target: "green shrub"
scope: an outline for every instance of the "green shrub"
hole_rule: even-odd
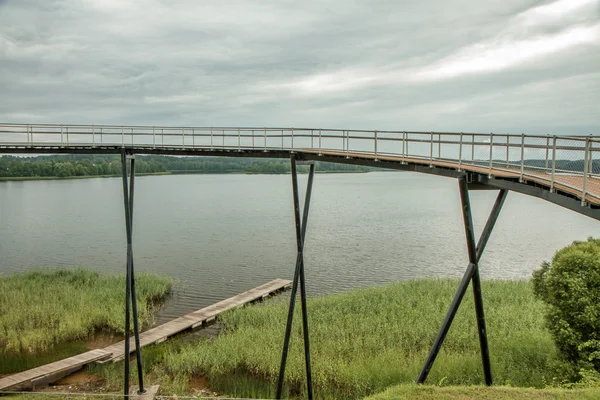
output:
[[[535,295],[547,304],[545,317],[547,325],[553,337],[558,348],[566,360],[570,362],[577,369],[600,371],[600,239],[589,238],[587,242],[576,242],[558,251],[554,256],[551,263],[544,262],[539,270],[533,272],[533,283]]]

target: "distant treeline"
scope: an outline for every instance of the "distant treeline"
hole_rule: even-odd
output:
[[[118,175],[122,172],[121,160],[119,155],[52,155],[48,156],[25,157],[7,156],[0,156],[0,177],[58,177]],[[290,172],[290,160],[239,158],[205,157],[142,156],[138,154],[135,165],[136,173],[146,174],[151,173],[248,173],[281,174]],[[369,167],[321,162],[316,162],[316,171],[331,172],[363,172],[377,170]],[[308,166],[299,166],[299,172],[306,172]]]

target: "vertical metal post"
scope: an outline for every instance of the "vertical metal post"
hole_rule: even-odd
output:
[[[433,167],[433,132],[431,132],[430,145],[430,167]]]
[[[493,160],[493,135],[494,134],[490,133],[490,142],[489,161],[489,171],[488,176],[490,177],[492,176]]]
[[[282,128],[281,133],[281,147],[283,150],[284,146],[284,131]]]
[[[549,166],[549,156],[550,142],[550,138],[548,135],[546,142],[546,148],[545,163],[545,167],[546,171],[545,172],[548,170]]]
[[[556,134],[553,138],[552,155],[552,165],[551,180],[551,184],[550,191],[553,192],[554,190],[555,177],[556,163],[556,151],[557,137]]]
[[[67,147],[69,144],[69,128],[67,125],[66,130]]]
[[[472,138],[472,145],[471,160],[473,164],[475,164],[474,160],[475,146],[475,136],[473,133]]]
[[[321,146],[322,131],[323,130],[319,129],[319,151],[318,155],[320,156],[322,155],[321,151],[322,147]]]
[[[346,130],[346,158],[349,159],[349,130]]]
[[[155,130],[155,129],[154,125],[152,129],[153,144],[153,148],[157,147],[156,146]]]
[[[238,151],[241,151],[241,135],[240,128],[238,128]]]
[[[401,159],[402,164],[406,163],[405,162],[406,154],[405,150],[406,138],[406,133],[407,132],[403,131],[402,140],[402,154]]]
[[[92,125],[92,147],[95,147],[95,127],[96,126]]]
[[[584,206],[586,205],[587,186],[589,165],[589,151],[590,139],[589,137],[585,139],[584,155],[584,159],[583,184],[581,201],[581,205]]]
[[[61,146],[64,146],[63,131],[63,127],[61,124],[60,128],[61,140]]]
[[[307,390],[309,399],[313,398],[308,327],[306,300],[306,295],[304,267],[303,249],[309,210],[312,187],[314,176],[314,164],[310,165],[307,187],[306,191],[302,221],[300,221],[300,214],[296,162],[296,155],[292,153],[291,160],[292,186],[294,199],[294,210],[297,244],[297,254],[296,265],[292,287],[289,309],[279,374],[278,381],[276,398],[280,400],[283,390],[283,385],[293,319],[298,283],[300,283],[304,346],[307,380]]]
[[[195,148],[195,128],[192,128],[192,147]]]
[[[133,148],[134,142],[134,130],[135,129],[131,128],[131,144]]]
[[[252,141],[252,148],[256,147],[255,146],[255,135],[254,130],[251,131]]]
[[[211,126],[210,131],[210,147],[212,151],[214,149],[213,140],[213,129]]]
[[[294,130],[295,129],[291,128],[291,147],[293,151],[294,148]]]
[[[480,344],[485,382],[488,386],[492,384],[492,378],[488,344],[481,287],[478,264],[477,253],[477,248],[475,242],[473,224],[468,189],[465,176],[459,179],[459,188],[463,212],[463,218],[467,243],[467,247],[469,258],[469,262],[474,265],[474,270],[472,280],[474,298]]]
[[[314,131],[315,130],[311,129],[311,149],[314,149]]]
[[[267,130],[265,126],[264,131],[264,152],[267,152]]]
[[[377,140],[377,131],[374,131],[374,147],[375,161],[378,161],[378,157]]]
[[[185,146],[185,129],[183,126],[181,130],[182,138],[182,148],[186,147]]]
[[[521,160],[520,173],[520,177],[519,181],[522,182],[523,182],[524,169],[524,148],[525,136],[523,133],[521,136]]]
[[[161,146],[165,147],[164,146],[164,128],[161,128]]]
[[[133,203],[135,172],[135,158],[130,158],[130,176],[129,189],[127,186],[127,157],[124,150],[121,155],[122,159],[123,183],[125,216],[126,220],[127,250],[126,292],[126,307],[124,367],[125,365],[124,388],[124,395],[129,396],[129,368],[130,346],[130,304],[133,315],[135,343],[136,345],[136,355],[138,374],[139,394],[144,393],[143,382],[143,374],[141,356],[141,349],[139,335],[139,325],[137,309],[132,242],[132,233],[133,225],[132,221],[133,211]]]
[[[125,318],[124,365],[124,400],[128,400],[129,390],[129,381],[130,367],[129,363],[130,351],[130,301],[131,295],[130,291],[131,287],[130,262],[130,257],[132,246],[130,239],[131,231],[130,222],[131,224],[127,182],[127,173],[126,154],[124,150],[121,155],[122,166],[123,192],[126,225],[127,243],[127,256],[126,279],[126,296],[125,300],[126,306]]]
[[[103,129],[101,126],[100,131],[100,144],[102,147],[103,141]]]
[[[442,345],[470,282],[478,268],[477,264],[480,260],[492,232],[508,193],[508,190],[500,190],[482,233],[476,247],[475,254],[476,264],[470,261],[448,311],[440,328],[424,365],[416,381],[419,384],[424,383],[430,371]],[[490,375],[490,385],[491,383],[491,373]],[[465,209],[463,207],[463,214]]]
[[[509,151],[510,145],[509,140],[510,142],[510,136],[508,135],[506,135],[507,140],[506,149],[506,166],[508,169],[509,165]]]
[[[442,134],[438,133],[438,159],[441,159],[441,135]]]
[[[124,147],[124,126],[122,126],[122,147]]]
[[[460,135],[459,144],[459,165],[458,169],[459,173],[461,171],[462,161],[462,156],[463,138],[463,134],[461,131]]]

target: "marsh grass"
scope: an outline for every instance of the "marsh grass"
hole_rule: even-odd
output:
[[[358,290],[336,295],[310,299],[308,303],[313,379],[317,398],[356,398],[381,391],[393,385],[413,382],[423,363],[458,285],[457,280],[413,280],[382,287]],[[222,319],[226,329],[216,338],[169,349],[162,358],[160,369],[167,375],[174,377],[206,376],[213,390],[237,396],[272,396],[278,373],[287,311],[287,299],[228,312]],[[483,289],[493,374],[496,384],[529,387],[543,387],[560,378],[561,365],[554,343],[544,325],[542,304],[534,298],[530,283],[525,281],[484,281]],[[468,291],[428,379],[428,383],[443,385],[480,385],[483,381],[472,294]],[[304,396],[305,373],[300,314],[297,306],[286,374],[286,385],[290,395]]]
[[[7,354],[31,354],[50,350],[59,343],[87,338],[96,331],[103,330],[124,334],[124,317],[125,280],[123,275],[104,275],[90,269],[78,268],[74,269],[36,270],[0,278],[0,357]],[[143,273],[136,275],[137,300],[140,322],[144,325],[152,324],[153,310],[158,300],[166,296],[170,289],[172,282],[170,278]]]

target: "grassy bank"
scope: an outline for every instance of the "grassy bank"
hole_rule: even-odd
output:
[[[457,287],[458,282],[453,280],[418,280],[309,300],[311,347],[315,391],[325,398],[357,398],[381,391],[393,385],[414,382]],[[266,304],[234,311],[224,317],[225,331],[214,340],[203,340],[170,351],[160,363],[165,373],[174,377],[207,376],[212,389],[237,396],[273,396],[275,383],[278,372],[287,310],[287,301],[275,301]],[[483,285],[493,372],[497,384],[539,388],[551,383],[554,377],[560,378],[560,364],[554,344],[544,325],[541,303],[535,300],[529,282],[487,281]],[[467,295],[429,377],[428,383],[450,385],[477,385],[483,382],[472,296]],[[305,378],[300,318],[297,312],[286,374],[286,384],[291,395],[303,395]]]
[[[479,386],[459,387],[443,387],[408,385],[400,385],[389,389],[382,393],[370,397],[364,400],[402,400],[406,399],[435,400],[443,399],[462,400],[511,400],[515,399],[530,400],[591,400],[600,398],[600,388],[574,389],[570,390],[562,389],[543,389],[523,388],[501,387],[483,387]]]
[[[96,271],[80,268],[79,269],[37,270],[0,278],[0,345],[0,353],[33,353],[47,350],[60,343],[89,337],[93,333],[98,330],[104,330],[120,333],[124,332],[124,315],[125,281],[124,276],[112,275],[102,275]],[[139,317],[142,324],[150,323],[153,316],[153,304],[168,293],[172,282],[169,278],[142,273],[136,276],[137,301]]]

